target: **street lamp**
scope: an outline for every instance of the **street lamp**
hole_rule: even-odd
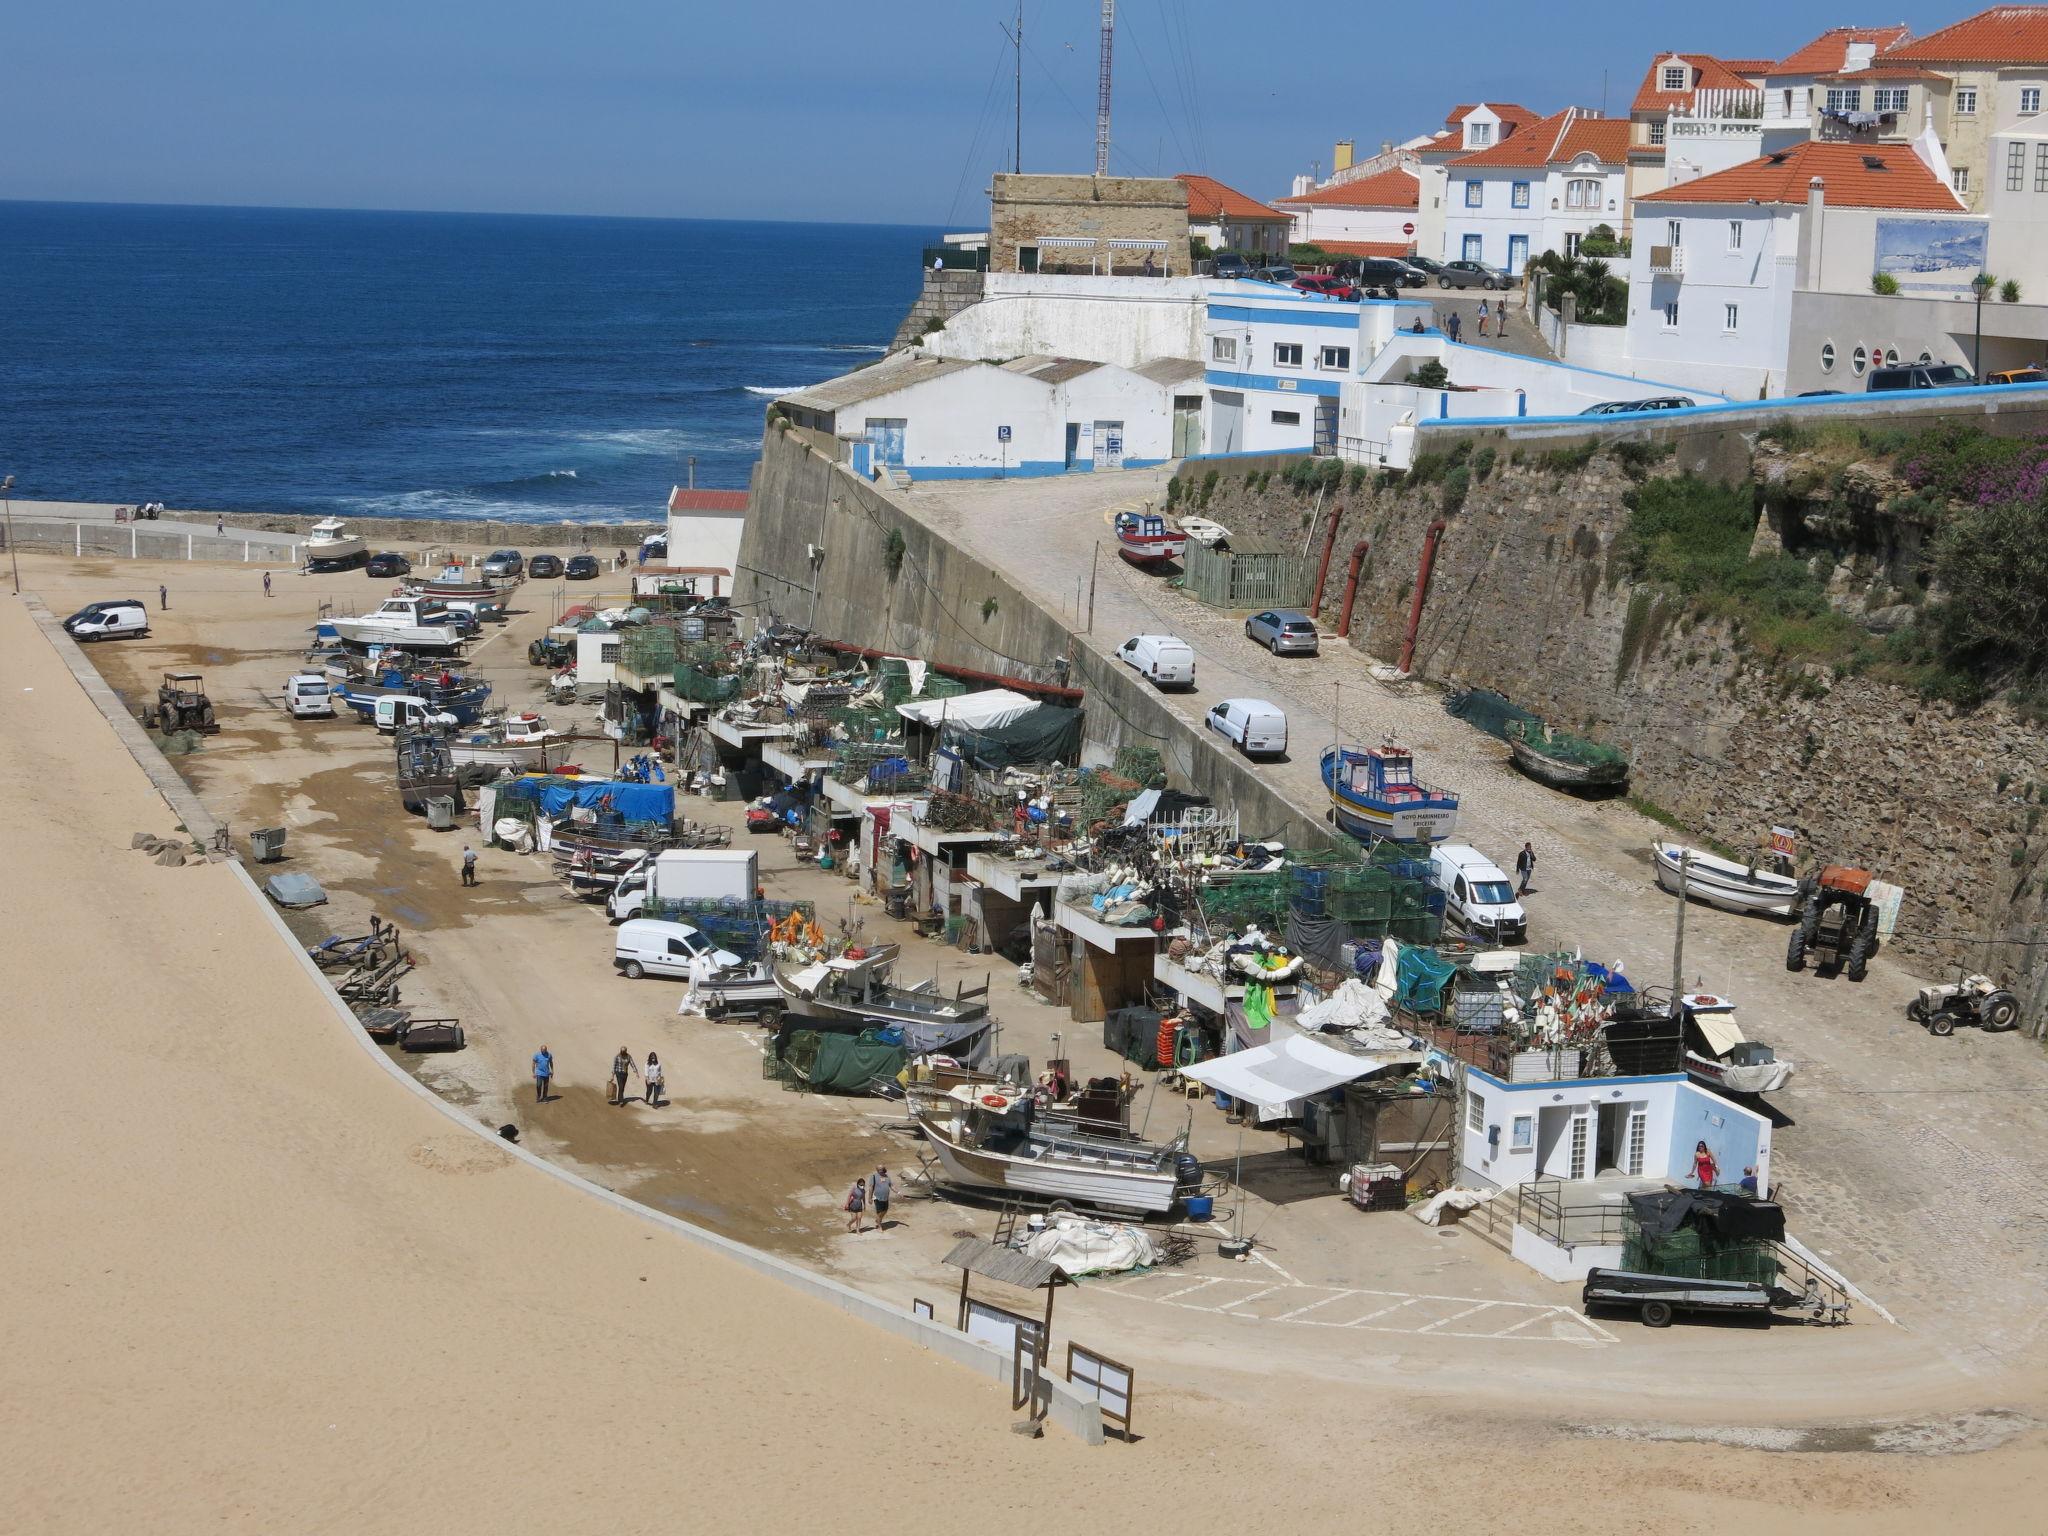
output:
[[[11,517],[11,490],[15,482],[14,475],[6,475],[0,482],[0,504],[4,504],[6,533],[13,573],[13,592],[18,596],[20,591],[17,549]]]
[[[1973,370],[1976,382],[1982,382],[1981,352],[1982,336],[1982,309],[1984,302],[1994,285],[1994,280],[1991,275],[1980,271],[1972,280],[1971,285],[1975,301],[1975,343],[1973,353]]]

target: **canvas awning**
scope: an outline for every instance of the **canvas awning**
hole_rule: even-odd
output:
[[[1745,1039],[1732,1011],[1704,1010],[1691,1014],[1692,1021],[1699,1030],[1713,1055],[1722,1057]]]
[[[1397,1058],[1355,1054],[1336,1050],[1304,1035],[1292,1035],[1256,1047],[1183,1068],[1182,1074],[1260,1110],[1262,1119],[1285,1118],[1298,1113],[1301,1101],[1395,1064]]]
[[[1011,724],[1041,707],[1040,701],[1007,689],[994,689],[951,697],[915,700],[897,706],[899,715],[927,727],[936,727],[942,724],[976,730],[986,730]]]

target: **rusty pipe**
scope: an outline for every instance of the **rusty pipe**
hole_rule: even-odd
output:
[[[1355,545],[1350,558],[1345,588],[1337,628],[1338,637],[1348,638],[1350,630],[1356,595],[1364,562],[1370,551],[1371,544],[1369,540],[1362,540]]]
[[[1447,525],[1446,520],[1439,518],[1431,523],[1426,531],[1411,608],[1405,631],[1397,669],[1402,674],[1407,674],[1410,670],[1435,555],[1442,535]]]
[[[1323,604],[1324,585],[1330,565],[1338,531],[1344,509],[1341,503],[1334,508],[1320,557],[1313,589],[1314,599],[1310,615],[1312,619],[1319,618]]]

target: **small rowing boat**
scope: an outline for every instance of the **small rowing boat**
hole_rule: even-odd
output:
[[[1682,889],[1687,897],[1728,911],[1783,916],[1791,916],[1800,896],[1799,880],[1672,843],[1659,841],[1650,845],[1658,883],[1664,890],[1676,894]]]

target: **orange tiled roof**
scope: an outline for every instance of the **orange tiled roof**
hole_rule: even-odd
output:
[[[1727,68],[1741,76],[1760,76],[1774,71],[1777,66],[1775,59],[1726,59],[1719,61]]]
[[[1627,153],[1630,124],[1626,119],[1593,117],[1574,109],[1567,109],[1522,130],[1511,138],[1453,161],[1452,166],[1472,169],[1534,167],[1568,161],[1590,151],[1604,163],[1622,164]]]
[[[1403,258],[1414,253],[1414,244],[1410,242],[1342,241],[1318,240],[1314,243],[1323,251],[1339,257],[1362,257]]]
[[[1631,112],[1662,114],[1672,109],[1689,105],[1696,88],[1750,89],[1749,81],[1726,62],[1709,55],[1665,53],[1653,60],[1632,103]],[[1687,66],[1697,75],[1694,83],[1680,90],[1662,90],[1659,84],[1663,68],[1674,57]]]
[[[1886,51],[1893,62],[1940,63],[1978,62],[2012,64],[2048,64],[2048,6],[1996,6],[1916,40],[1896,45]]]
[[[1395,169],[1360,179],[1319,188],[1303,194],[1275,200],[1278,207],[1318,206],[1378,208],[1414,208],[1418,206],[1419,180],[1406,170]]]
[[[1845,26],[1829,30],[1778,62],[1770,71],[1773,76],[1788,75],[1830,74],[1842,69],[1846,61],[1848,46],[1855,42],[1874,44],[1879,53],[1893,49],[1911,35],[1904,25],[1886,26]]]
[[[1539,114],[1519,104],[1495,102],[1456,104],[1446,119],[1446,128],[1451,129],[1462,123],[1465,118],[1480,106],[1487,106],[1504,124],[1510,124],[1519,129],[1540,121]]]
[[[1789,149],[1638,198],[1637,203],[1675,203],[1796,205],[1806,202],[1811,178],[1823,178],[1825,202],[1831,206],[1947,212],[1963,211],[1959,199],[1911,150],[1901,147],[1870,148],[1850,143],[1806,141]]]
[[[1287,214],[1237,191],[1210,177],[1189,173],[1180,173],[1177,177],[1187,188],[1190,221],[1205,221],[1222,218],[1250,222],[1289,222]]]
[[[699,489],[673,487],[668,509],[672,512],[701,511],[747,511],[749,502],[749,493],[743,490],[736,491]]]
[[[1847,70],[1815,78],[1828,83],[1855,83],[1867,80],[1940,80],[1943,76],[1912,64],[1875,62],[1861,70]]]

